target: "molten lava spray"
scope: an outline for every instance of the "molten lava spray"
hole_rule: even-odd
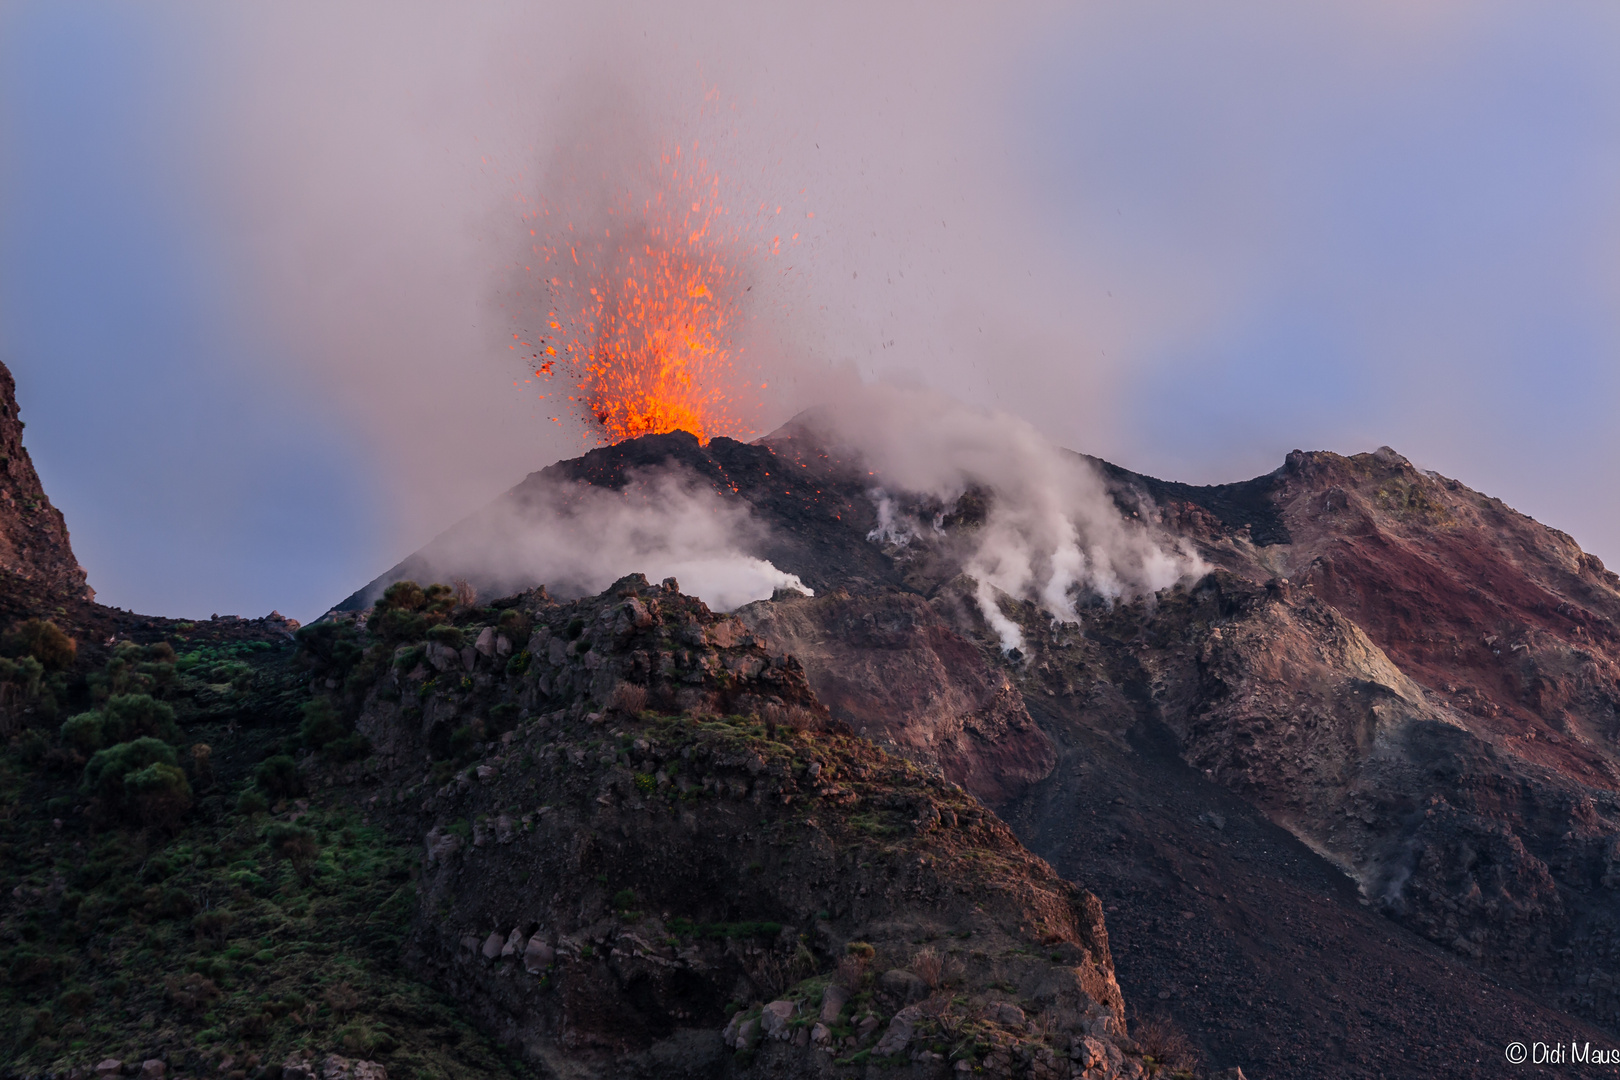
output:
[[[539,266],[525,265],[550,302],[538,334],[513,334],[512,350],[524,349],[535,363],[533,380],[562,376],[573,392],[540,394],[550,402],[565,396],[591,436],[610,443],[646,434],[685,430],[705,443],[714,436],[750,437],[766,384],[751,377],[732,338],[746,291],[739,268],[754,256],[780,253],[781,239],[751,241],[732,225],[721,199],[721,180],[693,145],[689,152],[678,147],[660,156],[648,193],[633,198],[627,191],[610,204],[603,218],[585,226],[574,220],[555,225],[567,212],[544,203],[526,214]]]

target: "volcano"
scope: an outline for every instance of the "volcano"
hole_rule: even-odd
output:
[[[865,465],[798,421],[754,443],[671,434],[628,440],[533,474],[502,502],[541,513],[558,490],[623,488],[645,470],[670,470],[744,508],[762,527],[746,536],[747,551],[805,583],[739,607],[735,615],[776,655],[795,657],[831,716],[888,751],[957,782],[1001,815],[1030,849],[1104,900],[1121,990],[1142,1011],[1168,1014],[1213,1061],[1241,1062],[1250,1075],[1467,1075],[1492,1072],[1506,1034],[1547,1025],[1620,1032],[1620,994],[1604,970],[1615,941],[1620,769],[1620,580],[1565,535],[1384,448],[1352,457],[1297,450],[1272,474],[1209,488],[1162,481],[1088,458],[1118,512],[1195,551],[1208,572],[1151,598],[1085,607],[1077,624],[1054,622],[1035,602],[1003,597],[1025,645],[1009,655],[975,606],[953,550],[983,522],[984,489],[930,509],[935,524],[900,546],[879,537],[881,509]],[[345,600],[339,610],[364,609],[392,580],[466,578],[481,589],[536,585],[437,560],[454,551],[455,530]]]
[[[1566,1071],[1585,1076],[1620,1033],[1611,961],[1620,840],[1620,581],[1570,538],[1385,448],[1357,456],[1297,451],[1265,477],[1207,488],[1160,481],[1090,457],[1046,450],[944,485],[855,446],[810,414],[753,443],[672,433],[633,438],[543,469],[304,628],[277,616],[192,623],[98,606],[26,456],[8,379],[0,381],[0,434],[8,443],[0,570],[0,722],[5,723],[0,1006],[12,1072],[281,1080],[398,1075],[640,1077],[1069,1076],[1376,1077],[1495,1076],[1510,1042],[1587,1047]]]

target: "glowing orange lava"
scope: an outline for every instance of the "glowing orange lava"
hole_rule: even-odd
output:
[[[539,336],[514,335],[512,349],[532,349],[536,377],[564,376],[577,388],[567,399],[583,409],[600,440],[615,442],[642,435],[684,430],[706,443],[715,436],[749,437],[765,383],[753,383],[732,340],[745,290],[737,266],[762,249],[728,226],[719,176],[695,153],[676,149],[662,156],[648,193],[634,199],[626,193],[596,222],[583,228],[546,221],[548,237],[536,240],[531,249],[542,265],[524,267],[544,284],[553,305]],[[552,206],[526,213],[528,219],[552,218]],[[780,245],[763,247],[767,255],[780,252]]]

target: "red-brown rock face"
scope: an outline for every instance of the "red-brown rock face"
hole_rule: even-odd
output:
[[[8,368],[0,363],[0,572],[43,592],[81,597],[94,597],[86,584],[86,575],[73,556],[63,515],[48,500],[22,441],[23,422],[19,419],[14,380]]]
[[[1620,580],[1566,536],[1450,479],[1420,472],[1388,448],[1356,457],[1295,452],[1275,474],[1243,485],[1198,490],[1115,474],[1121,499],[1153,498],[1167,523],[1200,522],[1190,533],[1210,562],[1226,567],[1187,598],[1162,604],[1130,651],[1153,679],[1153,705],[1179,740],[1185,760],[1234,790],[1358,880],[1364,895],[1435,942],[1551,994],[1561,1006],[1594,1018],[1614,1018],[1620,997],[1583,969],[1553,962],[1558,950],[1597,956],[1620,942],[1613,916],[1620,821]]]
[[[1022,698],[1001,668],[987,661],[981,646],[964,638],[924,597],[899,591],[854,598],[842,591],[814,599],[795,595],[746,606],[737,614],[774,647],[799,659],[819,699],[857,732],[890,743],[908,759],[940,767],[946,776],[987,802],[1003,802],[1049,774],[1057,759],[1050,740],[1031,719]]]

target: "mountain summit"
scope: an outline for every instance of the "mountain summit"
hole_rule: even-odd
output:
[[[22,449],[14,402],[0,399],[11,495],[0,499],[0,715],[8,741],[0,753],[0,1058],[13,1074],[250,1080],[382,1080],[397,1077],[1028,1077],[1495,1077],[1507,1042],[1620,1042],[1620,995],[1610,974],[1620,873],[1620,581],[1567,537],[1387,449],[1350,457],[1298,450],[1265,477],[1206,488],[1158,480],[1048,446],[1008,419],[929,410],[895,397],[854,429],[809,415],[755,443],[672,434],[637,438],[543,469],[306,628],[272,618],[172,621],[97,606]]]
[[[670,435],[628,440],[535,473],[501,500],[537,522],[588,488],[624,493],[655,472],[739,512],[738,551],[804,583],[739,606],[735,614],[778,654],[795,656],[832,716],[896,754],[943,773],[1001,812],[1036,853],[1107,898],[1111,932],[1133,944],[1116,958],[1127,1000],[1156,1001],[1228,1059],[1281,1066],[1265,1045],[1281,1029],[1307,1035],[1351,997],[1383,1016],[1416,1016],[1487,1047],[1496,1037],[1477,1017],[1515,1008],[1494,987],[1505,984],[1587,1023],[1620,1023],[1620,999],[1594,959],[1616,946],[1612,889],[1620,879],[1620,580],[1570,538],[1452,480],[1419,470],[1391,448],[1354,456],[1295,451],[1272,474],[1208,488],[1167,482],[1086,458],[1121,519],[1143,527],[1164,549],[1195,552],[1202,575],[1148,599],[1079,595],[1077,622],[1058,620],[1031,596],[1001,595],[998,610],[1019,627],[1021,648],[1002,649],[963,565],[1001,491],[972,484],[952,500],[880,487],[868,463],[798,422],[753,444]],[[399,577],[460,578],[494,589],[539,584],[453,561],[476,517],[348,599],[352,610]],[[1375,1054],[1376,1033],[1350,1022],[1336,1050],[1312,1051],[1318,1068]],[[1468,1016],[1436,1007],[1430,996],[1474,986]],[[1391,952],[1387,940],[1397,925],[1430,947]],[[1277,960],[1297,950],[1313,967],[1283,975]],[[1397,989],[1366,975],[1395,965]],[[1231,1001],[1252,1001],[1235,1024]]]

